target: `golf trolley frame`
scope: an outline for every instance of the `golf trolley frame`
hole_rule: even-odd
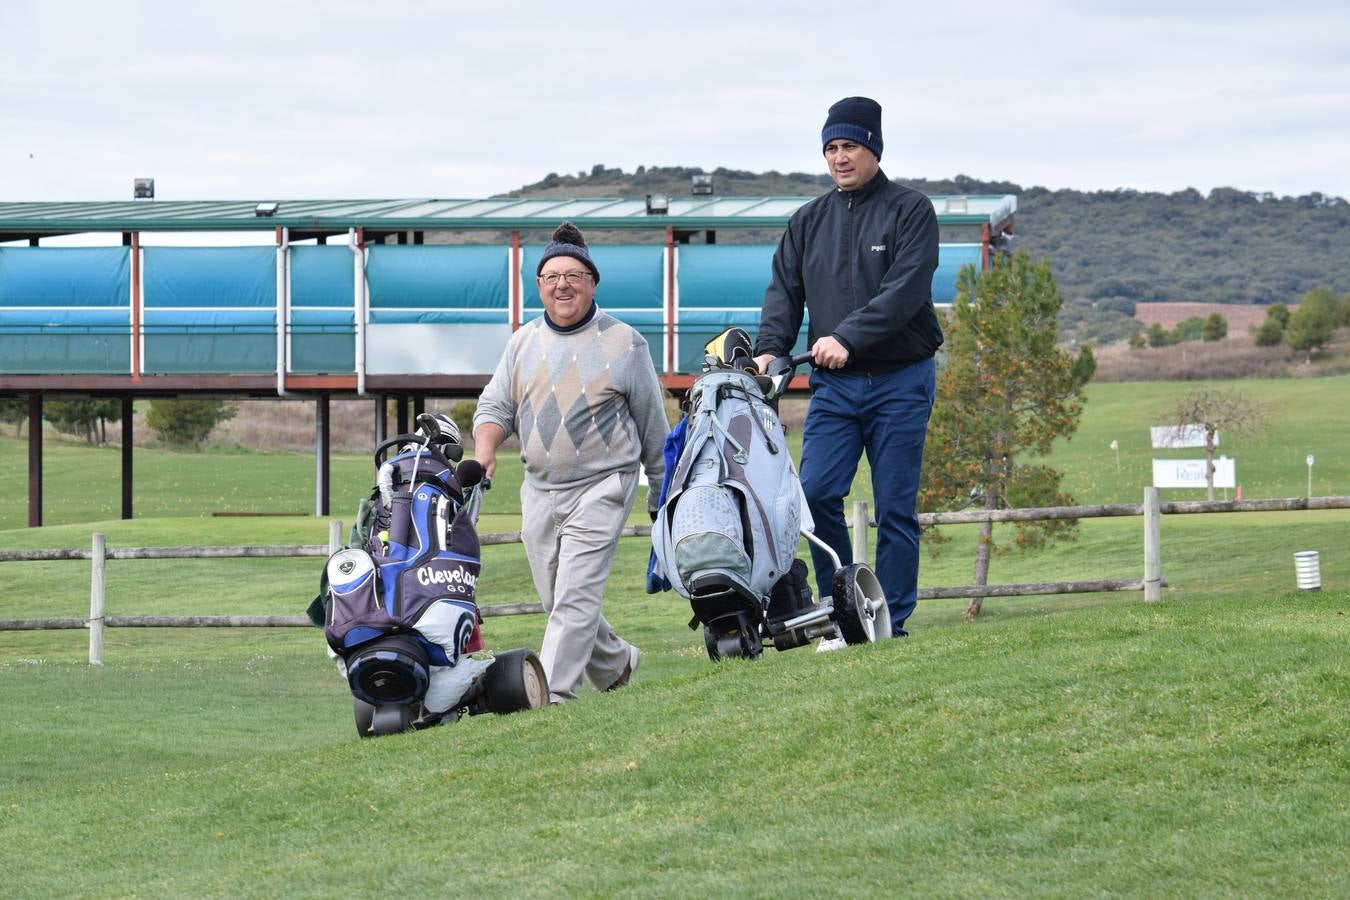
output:
[[[878,578],[865,562],[843,566],[836,551],[812,532],[804,528],[799,531],[803,538],[829,556],[835,569],[831,596],[822,598],[819,602],[776,614],[773,605],[762,600],[757,603],[742,595],[744,606],[738,611],[703,620],[705,648],[713,661],[728,657],[759,658],[766,642],[781,651],[803,646],[818,638],[841,639],[848,645],[870,643],[892,636],[889,608]],[[773,405],[783,395],[798,366],[811,360],[810,352],[772,360],[763,376],[767,381],[764,398]]]
[[[800,533],[809,542],[829,555],[836,567],[831,596],[801,610],[774,618],[764,609],[757,618],[747,610],[729,614],[704,623],[705,649],[712,660],[741,657],[755,659],[761,655],[766,641],[779,651],[803,646],[818,638],[829,639],[842,638],[847,645],[870,643],[892,636],[889,609],[879,582],[870,567],[864,562],[843,566],[836,552],[816,535],[803,529]]]

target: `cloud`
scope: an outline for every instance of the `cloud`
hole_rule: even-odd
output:
[[[155,176],[166,198],[487,196],[560,172],[589,171],[594,164],[723,166],[758,171],[823,171],[816,140],[826,107],[839,97],[865,92],[884,103],[888,174],[937,177],[965,174],[1056,187],[1173,189],[1225,185],[1287,193],[1349,194],[1350,30],[1347,13],[1332,3],[1076,3],[1029,0],[1004,13],[956,14],[952,8],[861,1],[840,9],[799,2],[692,3],[651,8],[598,0],[565,17],[538,0],[479,10],[437,3],[285,5],[243,0],[227,5],[183,5],[157,0],[116,4],[52,0],[8,8],[0,42],[6,103],[0,111],[0,200],[124,199],[136,175]]]

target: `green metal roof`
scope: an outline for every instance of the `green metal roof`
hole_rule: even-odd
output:
[[[208,231],[266,230],[281,227],[304,232],[341,232],[353,227],[379,231],[517,229],[550,229],[565,218],[584,228],[674,228],[678,229],[783,228],[796,208],[815,198],[808,196],[750,197],[670,197],[668,214],[648,214],[645,198],[536,198],[360,200],[161,201],[0,203],[0,241],[48,235],[91,232]],[[1016,213],[1016,195],[993,196],[932,196],[940,225],[998,225]],[[268,217],[256,214],[258,203],[277,203],[277,211]]]

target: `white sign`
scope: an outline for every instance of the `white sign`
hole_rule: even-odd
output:
[[[1196,460],[1162,460],[1154,459],[1153,464],[1153,486],[1161,488],[1206,488],[1206,461],[1202,459]],[[1236,486],[1235,471],[1235,460],[1225,457],[1214,459],[1215,470],[1214,483],[1215,488],[1232,488]]]
[[[1205,428],[1201,423],[1176,426],[1155,426],[1150,428],[1152,447],[1156,449],[1206,447],[1206,433]],[[1215,447],[1219,445],[1219,432],[1215,431],[1214,440]]]

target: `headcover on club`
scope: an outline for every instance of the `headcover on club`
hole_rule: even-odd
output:
[[[753,359],[753,345],[747,331],[738,327],[733,327],[725,330],[705,344],[705,355],[724,367],[755,373],[758,371]]]
[[[417,434],[425,438],[428,444],[435,445],[451,462],[457,462],[462,458],[463,449],[460,429],[451,417],[443,413],[423,413],[416,416]]]
[[[456,467],[456,477],[462,489],[467,490],[478,484],[483,480],[485,472],[481,463],[477,459],[463,459]]]

